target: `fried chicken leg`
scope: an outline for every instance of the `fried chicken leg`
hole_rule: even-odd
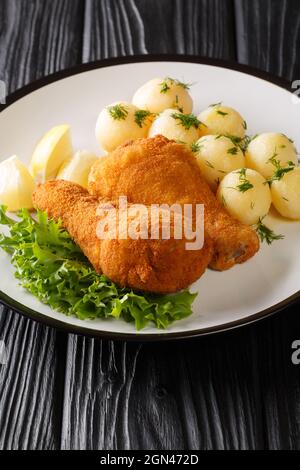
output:
[[[140,139],[121,146],[107,156],[98,160],[92,168],[89,179],[89,192],[98,197],[114,198],[125,195],[130,203],[157,204],[205,204],[205,223],[206,235],[214,241],[214,254],[210,264],[213,269],[220,270],[227,270],[237,263],[243,263],[254,255],[259,250],[259,240],[254,230],[232,218],[217,200],[202,176],[201,172],[193,155],[185,146],[169,140],[162,136],[157,136],[150,139]]]
[[[115,216],[116,208],[120,224],[125,224],[125,217],[129,213],[104,200],[99,207],[99,200],[91,195],[79,185],[61,180],[47,182],[39,186],[33,196],[34,206],[39,209],[47,211],[50,218],[61,219],[64,226],[74,240],[81,248],[98,273],[103,273],[118,285],[144,291],[163,293],[175,292],[187,287],[202,275],[209,263],[213,254],[212,243],[209,238],[206,238],[203,248],[198,250],[186,250],[186,239],[175,239],[173,229],[169,239],[133,239],[129,238],[125,239],[116,238],[113,233],[109,233],[111,227],[109,223]],[[105,217],[108,235],[102,239],[99,238],[99,222],[103,221]],[[131,215],[130,222],[135,221],[135,215]],[[171,224],[174,224],[174,216],[170,216]],[[124,233],[122,225],[118,233]],[[162,219],[158,218],[156,223],[160,224]],[[151,224],[147,230],[152,229]]]

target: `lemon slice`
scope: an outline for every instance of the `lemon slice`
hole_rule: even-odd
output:
[[[33,207],[32,200],[32,194],[35,188],[35,184],[33,178],[24,164],[19,160],[17,156],[13,156],[0,163],[0,203],[6,206],[9,211],[17,211],[22,208],[30,209]]]
[[[71,140],[70,129],[70,125],[60,125],[54,127],[44,135],[37,145],[32,156],[30,166],[30,171],[34,179],[38,182],[44,182],[51,179],[55,179],[59,170],[63,163],[70,159],[73,153]]]
[[[74,157],[70,160],[63,164],[57,176],[57,179],[62,179],[74,182],[81,185],[82,187],[87,188],[88,184],[88,178],[90,171],[91,167],[95,162],[99,158],[94,154],[85,150],[83,150],[75,153]]]

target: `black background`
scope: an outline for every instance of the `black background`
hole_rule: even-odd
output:
[[[300,337],[299,305],[256,325],[225,334],[184,342],[157,344],[116,343],[91,339],[63,333],[34,322],[0,306],[0,339],[7,343],[8,364],[0,366],[0,449],[300,449],[300,368],[291,364],[292,342]],[[233,60],[254,66],[290,80],[300,78],[300,0],[0,0],[0,78],[7,83],[9,92],[50,73],[81,63],[103,58],[137,54],[158,53],[192,54]]]

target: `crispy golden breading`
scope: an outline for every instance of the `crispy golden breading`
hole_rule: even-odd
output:
[[[100,240],[97,234],[97,229],[100,221],[106,220],[109,228],[109,218],[113,216],[114,205],[102,201],[107,212],[99,212],[99,201],[77,184],[61,180],[47,182],[39,186],[33,196],[34,206],[48,212],[49,217],[62,220],[63,225],[88,258],[97,272],[103,273],[119,285],[139,290],[160,293],[166,293],[175,292],[187,287],[201,276],[210,262],[213,252],[211,239],[207,238],[202,249],[192,251],[186,250],[186,239],[178,240],[173,238],[174,233],[171,228],[171,239],[124,239],[109,237]],[[129,213],[123,209],[117,208],[120,224],[124,223],[124,218]],[[171,222],[174,226],[174,218],[171,213]],[[161,218],[158,216],[157,223],[161,224]],[[150,223],[149,231],[153,228]],[[122,232],[124,227],[118,229]],[[136,216],[132,215],[131,220]]]
[[[206,235],[210,236],[214,243],[214,255],[210,265],[213,269],[224,270],[231,268],[234,264],[244,262],[253,256],[259,249],[259,240],[254,230],[232,218],[217,200],[202,176],[196,160],[191,152],[184,146],[169,140],[162,136],[157,136],[153,138],[141,139],[127,143],[96,162],[92,168],[89,180],[89,192],[96,197],[106,197],[112,199],[125,195],[130,203],[157,204],[165,203],[171,205],[175,203],[186,204],[195,204],[200,203],[205,205],[205,225]]]

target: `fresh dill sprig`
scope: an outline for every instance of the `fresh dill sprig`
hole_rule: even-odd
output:
[[[160,93],[164,94],[168,92],[169,89],[170,91],[170,84],[166,81],[168,80],[164,80],[164,81],[160,83]]]
[[[265,242],[269,245],[270,245],[276,240],[280,240],[284,239],[284,236],[275,234],[273,230],[266,226],[263,222],[263,221],[265,217],[261,218],[259,218],[259,220],[256,226],[256,231],[260,238],[261,242]]]
[[[193,143],[191,145],[191,151],[194,153],[198,153],[201,149],[202,147],[203,149],[203,145],[202,145],[197,142]]]
[[[238,173],[239,175],[240,184],[235,188],[239,191],[243,193],[253,188],[254,187],[252,183],[247,179],[246,174],[246,168],[242,168],[241,170],[237,171],[237,175]]]
[[[233,147],[227,150],[227,153],[233,155],[237,155],[239,149],[236,145],[235,147]]]
[[[196,129],[198,129],[201,123],[194,114],[173,113],[172,113],[171,116],[173,119],[178,120],[180,125],[181,125],[187,130],[189,130],[192,126]]]
[[[205,162],[206,166],[207,166],[213,169],[215,168],[212,163],[207,160],[205,160]]]
[[[141,128],[142,128],[145,123],[145,122],[152,114],[150,111],[146,110],[137,110],[134,115],[134,119],[136,124]]]
[[[160,90],[161,93],[167,93],[168,89],[169,91],[172,85],[176,85],[184,89],[189,90],[192,85],[193,84],[183,82],[177,79],[174,79],[170,77],[165,77],[163,81],[160,84],[161,89]]]
[[[218,110],[215,112],[223,117],[227,116],[229,113],[221,111],[222,110]]]
[[[291,144],[294,144],[295,142],[285,134],[283,133],[280,134],[285,138],[288,139]]]
[[[246,136],[243,138],[239,137],[228,134],[226,134],[225,137],[229,138],[235,146],[240,148],[244,155],[251,140],[252,139],[248,136]]]
[[[128,111],[124,105],[122,104],[117,104],[113,106],[109,106],[107,109],[109,113],[114,120],[124,120],[126,119],[128,115]]]
[[[281,165],[280,160],[275,158],[279,155],[278,154],[276,149],[275,147],[275,151],[273,155],[268,161],[275,167],[275,171],[271,178],[268,179],[265,184],[269,184],[271,186],[274,181],[278,181],[282,179],[285,174],[290,172],[294,170],[295,168],[295,164],[291,161],[287,161],[287,166],[283,167]]]
[[[183,113],[183,108],[180,106],[179,99],[178,95],[176,95],[174,106],[174,108],[178,109],[179,111]]]

